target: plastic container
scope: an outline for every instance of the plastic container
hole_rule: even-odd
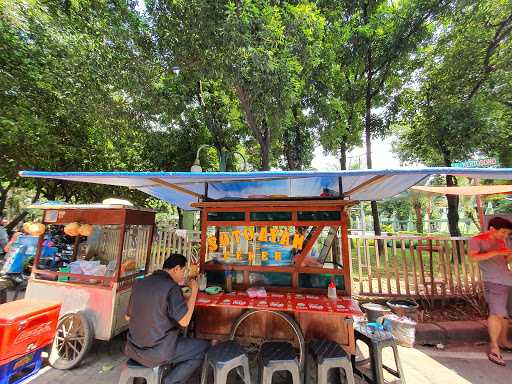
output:
[[[41,355],[43,348],[41,348],[25,356],[13,360],[6,364],[0,366],[0,384],[20,384],[26,382],[27,379],[38,373],[42,365],[42,359]]]
[[[361,305],[361,306],[367,315],[368,321],[369,322],[377,322],[378,318],[390,313],[392,311],[387,307],[379,304],[373,303],[369,302],[371,303],[366,303]]]
[[[389,315],[385,316],[383,324],[384,328],[388,331],[392,333],[393,337],[397,340],[398,344],[402,346],[412,348],[415,342],[415,332],[417,323],[413,320],[408,317],[400,317],[394,314]]]
[[[53,341],[55,335],[61,304],[57,302],[38,300],[29,300],[25,299],[2,304],[0,306],[0,366],[31,353],[49,344]]]
[[[61,267],[59,268],[59,272],[66,273],[71,273],[71,268],[68,266],[64,266],[66,267]],[[65,276],[58,276],[58,281],[62,282],[66,282],[69,281],[69,277]]]
[[[328,286],[328,298],[332,300],[336,300],[337,298],[336,286],[334,282],[334,279],[331,278],[331,280]]]
[[[400,316],[405,316],[410,318],[415,321],[417,321],[419,304],[412,300],[400,299],[393,299],[395,300],[390,300],[386,302],[386,303],[396,315]]]

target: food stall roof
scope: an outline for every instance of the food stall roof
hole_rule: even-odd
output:
[[[483,195],[502,194],[507,194],[512,193],[512,185],[480,185],[476,186],[447,187],[439,186],[413,186],[411,189],[415,191],[431,194],[458,195],[463,196]]]
[[[121,186],[136,189],[185,209],[193,209],[190,204],[203,200],[206,195],[209,199],[230,200],[239,199],[288,197],[289,198],[318,198],[325,188],[329,193],[337,195],[341,185],[346,199],[355,200],[379,200],[392,197],[418,183],[429,176],[449,174],[456,176],[477,177],[481,179],[512,179],[512,168],[489,169],[475,168],[399,168],[397,169],[381,169],[334,171],[277,171],[255,172],[62,172],[22,171],[19,175],[24,177],[43,178],[94,183]]]
[[[31,209],[52,210],[59,210],[64,209],[68,210],[71,209],[81,209],[79,210],[88,209],[96,210],[99,209],[126,209],[140,211],[152,212],[156,212],[155,210],[146,208],[136,207],[130,205],[118,204],[68,204],[61,202],[57,203],[53,202],[51,203],[35,203],[28,206],[27,208]]]

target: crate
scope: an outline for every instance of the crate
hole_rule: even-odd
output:
[[[3,304],[0,305],[0,366],[4,366],[10,362],[16,360],[52,343],[55,335],[61,304],[55,301],[33,300],[24,299]]]
[[[42,364],[42,348],[21,357],[15,359],[5,364],[0,366],[0,384],[20,384],[30,377],[38,373]]]

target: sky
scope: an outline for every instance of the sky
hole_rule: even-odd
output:
[[[381,140],[374,139],[372,143],[372,152],[373,168],[395,168],[400,167],[400,162],[396,155],[391,152],[391,142],[393,141],[393,137],[388,137],[388,138]],[[319,144],[315,149],[312,164],[312,168],[320,171],[323,170],[340,170],[339,160],[335,157],[331,155],[324,155],[322,147]],[[358,147],[349,153],[348,156],[347,166],[349,167],[351,163],[357,162],[359,156],[365,154],[365,147]],[[365,168],[366,160],[364,155],[361,160],[364,169]]]

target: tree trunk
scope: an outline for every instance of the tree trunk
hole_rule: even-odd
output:
[[[6,204],[8,193],[12,185],[12,184],[10,181],[9,184],[4,188],[0,186],[0,217],[3,217],[3,215]]]
[[[372,53],[372,48],[370,43],[367,39],[367,51],[365,67],[366,79],[365,111],[365,130],[366,152],[366,161],[368,170],[372,168],[371,147],[371,136],[372,132],[371,121],[372,95],[373,64]],[[380,220],[376,201],[371,201],[371,205],[373,221],[374,231],[377,236],[381,235]],[[368,11],[368,4],[364,1],[363,10],[363,16],[366,25],[369,22]]]
[[[414,202],[414,204],[413,205],[416,217],[416,230],[417,232],[422,234],[424,230],[423,227],[423,218],[422,207],[420,202]]]
[[[460,230],[458,225],[459,221],[459,215],[458,211],[459,203],[459,197],[456,195],[446,195],[447,200],[448,204],[448,220],[450,235],[456,237],[461,236]],[[446,183],[447,187],[456,186],[456,179],[451,175],[446,175]]]
[[[346,170],[347,168],[347,158],[346,141],[342,141],[340,144],[340,159],[339,157],[340,165],[340,169],[342,170]]]
[[[178,227],[179,229],[183,229],[183,210],[181,208],[177,207],[178,219]]]
[[[369,69],[367,72],[366,102],[365,123],[366,154],[366,158],[367,168],[372,169],[371,147],[371,109],[372,105],[371,86],[372,73],[371,64],[371,49],[368,50],[369,58],[368,63]],[[378,209],[376,201],[371,201],[371,205],[373,221],[374,231],[377,236],[381,235],[380,223]]]
[[[265,120],[262,125],[263,131],[262,139],[260,143],[261,164],[260,169],[262,171],[270,171],[270,160],[271,152],[270,154],[271,148],[270,131]]]
[[[270,132],[265,120],[260,124],[258,124],[256,117],[253,113],[251,101],[243,88],[240,84],[235,84],[235,90],[244,111],[247,124],[252,132],[254,137],[258,142],[260,146],[261,163],[260,170],[265,171],[270,170],[270,159],[271,155],[270,140]]]

